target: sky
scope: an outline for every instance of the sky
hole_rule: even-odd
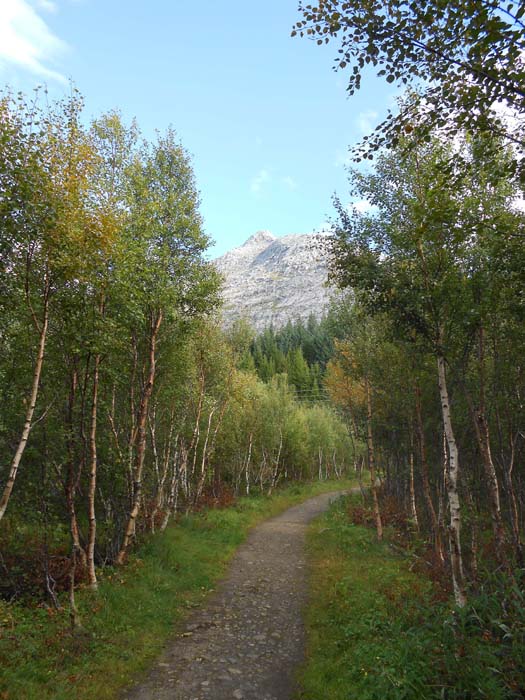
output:
[[[148,0],[0,0],[0,85],[29,93],[38,85],[45,84],[52,98],[68,94],[70,79],[84,96],[86,120],[116,108],[127,122],[135,118],[147,139],[171,125],[192,157],[205,229],[214,241],[210,254],[213,258],[242,243],[257,230],[268,230],[277,236],[323,230],[333,215],[332,197],[336,192],[343,202],[351,201],[347,185],[348,147],[356,143],[378,123],[394,103],[393,88],[371,75],[364,80],[362,91],[351,98],[347,97],[345,73],[332,71],[338,45],[318,46],[308,39],[289,36],[293,25],[300,18],[296,0]]]

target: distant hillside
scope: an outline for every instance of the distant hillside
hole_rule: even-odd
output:
[[[214,261],[225,278],[225,285],[223,295],[225,300],[224,319],[227,325],[240,317],[246,318],[259,331],[272,325],[275,329],[284,326],[289,320],[306,319],[312,314],[318,318],[322,315],[328,303],[329,291],[325,285],[327,278],[327,255],[321,243],[323,236],[319,234],[289,235],[277,239],[269,231],[258,231],[241,246],[230,251]]]

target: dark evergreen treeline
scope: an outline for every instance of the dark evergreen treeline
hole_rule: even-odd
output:
[[[333,315],[329,315],[320,320],[311,314],[306,323],[300,320],[294,322],[290,321],[282,328],[277,330],[270,328],[265,330],[252,341],[249,352],[243,359],[245,366],[255,369],[259,377],[266,383],[275,375],[286,374],[289,383],[295,390],[298,397],[304,400],[318,401],[326,398],[323,382],[326,365],[334,350],[334,333],[336,329],[336,322]]]

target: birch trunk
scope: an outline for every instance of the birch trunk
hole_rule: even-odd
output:
[[[470,567],[472,580],[476,582],[478,578],[478,556],[479,548],[478,519],[475,504],[470,491],[468,484],[465,483],[466,502],[468,506],[470,513],[469,512],[471,543],[471,548]]]
[[[489,426],[486,418],[485,375],[484,328],[480,327],[479,332],[478,367],[479,381],[479,406],[477,411],[473,411],[473,417],[475,429],[488,487],[493,529],[496,546],[496,553],[499,561],[508,568],[508,564],[505,554],[505,531],[502,519],[499,486],[496,471],[491,452]]]
[[[75,547],[73,546],[70,563],[69,580],[69,586],[70,622],[71,630],[74,632],[81,628],[81,621],[77,606],[76,607],[75,592],[75,581],[77,561],[77,557],[78,553]]]
[[[448,452],[445,468],[445,484],[447,491],[450,516],[449,535],[453,586],[456,604],[460,607],[466,606],[466,595],[464,585],[462,553],[461,548],[461,512],[458,488],[459,464],[457,445],[453,429],[446,376],[445,360],[442,354],[438,354],[437,360],[439,389],[440,393],[442,417]]]
[[[199,396],[193,434],[188,450],[188,454],[191,454],[193,449],[193,457],[190,478],[190,487],[191,485],[191,481],[195,474],[197,455],[197,450],[200,439],[200,421],[205,393],[205,378],[204,373],[201,368],[199,382]]]
[[[173,409],[170,416],[170,423],[167,443],[164,448],[163,454],[162,471],[158,480],[156,492],[150,520],[152,533],[155,531],[155,522],[157,514],[164,504],[165,498],[165,486],[168,475],[169,467],[171,460],[171,454],[173,447],[173,435],[175,416]],[[152,444],[156,442],[155,429],[150,424],[150,430],[152,438]],[[178,435],[175,440],[175,445],[178,441]],[[176,473],[175,465],[174,467],[174,473]]]
[[[179,440],[178,434],[174,443],[175,449],[172,462],[172,468],[170,486],[165,510],[162,522],[160,526],[161,531],[165,531],[172,513],[176,512],[178,505],[178,498],[181,481],[182,468],[185,468],[185,460],[188,458],[181,440],[180,451],[177,447]],[[182,458],[181,465],[179,467],[179,453]]]
[[[137,340],[134,332],[131,339],[133,359],[130,380],[129,408],[130,414],[130,428],[127,449],[127,471],[128,489],[129,507],[132,508],[134,496],[133,465],[134,459],[134,453],[137,437],[136,413],[135,390],[135,384],[138,362],[138,357]]]
[[[146,425],[149,403],[154,385],[156,366],[156,343],[163,316],[160,310],[156,315],[151,317],[151,325],[149,355],[149,370],[147,379],[143,389],[137,419],[137,448],[133,480],[134,486],[132,507],[130,511],[122,545],[115,562],[120,565],[124,563],[125,557],[135,534],[136,520],[140,510],[142,491],[142,479],[146,446]]]
[[[94,556],[96,537],[96,519],[95,504],[97,473],[97,421],[98,399],[100,356],[98,353],[94,359],[93,382],[91,408],[90,433],[89,437],[90,455],[90,463],[88,487],[87,499],[88,507],[88,524],[87,563],[89,584],[92,589],[96,590],[98,586],[96,575]]]
[[[505,471],[505,478],[510,500],[510,511],[513,536],[515,550],[518,566],[522,568],[524,564],[523,547],[521,539],[521,533],[518,504],[513,479],[513,471],[515,459],[515,447],[517,436],[511,440],[511,453],[507,468]]]
[[[212,421],[216,409],[215,407],[209,411],[207,430],[203,447],[200,474],[193,502],[196,505],[202,494],[207,475],[206,468],[208,453],[208,446]]]
[[[416,503],[416,501],[414,471],[414,439],[412,422],[411,420],[409,427],[410,452],[409,457],[410,481],[410,506],[412,519],[417,531],[419,531],[419,524]]]
[[[374,514],[377,536],[378,540],[381,541],[383,536],[383,530],[377,491],[375,460],[375,456],[373,440],[372,423],[372,408],[370,383],[367,376],[365,379],[365,385],[367,404],[367,448],[373,500]]]
[[[429,473],[426,451],[426,443],[422,416],[421,399],[421,392],[420,387],[416,384],[415,391],[416,423],[419,447],[421,472],[423,492],[434,536],[435,550],[442,564],[445,559],[441,534],[441,530],[438,517],[435,510],[430,490]]]
[[[80,538],[80,533],[76,514],[75,497],[80,476],[83,470],[84,464],[84,455],[83,451],[78,467],[77,474],[75,474],[75,455],[73,434],[74,426],[74,407],[76,402],[76,398],[78,382],[78,376],[76,367],[74,367],[72,372],[66,417],[68,458],[66,482],[65,483],[65,491],[66,503],[69,515],[70,530],[73,546],[79,554],[82,565],[87,565],[87,555],[81,545]]]
[[[253,433],[250,433],[249,438],[249,444],[248,451],[245,463],[245,473],[246,491],[246,495],[249,495],[250,491],[250,471],[249,471],[251,460],[253,440]]]
[[[8,478],[0,500],[0,520],[2,519],[6,511],[16,479],[20,462],[24,453],[31,430],[33,426],[33,417],[39,390],[41,374],[44,358],[49,319],[49,303],[50,283],[46,276],[46,284],[44,294],[44,302],[42,322],[39,329],[39,338],[37,356],[33,373],[33,378],[31,390],[26,412],[23,430],[10,466]]]
[[[278,481],[279,470],[280,464],[280,459],[283,443],[283,439],[282,428],[280,428],[280,439],[277,456],[275,462],[270,486],[268,490],[268,495],[271,495]]]

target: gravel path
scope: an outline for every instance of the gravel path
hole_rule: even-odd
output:
[[[327,508],[339,492],[315,497],[256,527],[234,557],[227,577],[209,600],[207,606],[193,615],[186,624],[186,630],[171,644],[146,681],[124,696],[130,700],[290,700],[294,690],[294,673],[304,658],[304,631],[301,615],[306,596],[305,554],[304,550],[305,534],[308,523]]]

